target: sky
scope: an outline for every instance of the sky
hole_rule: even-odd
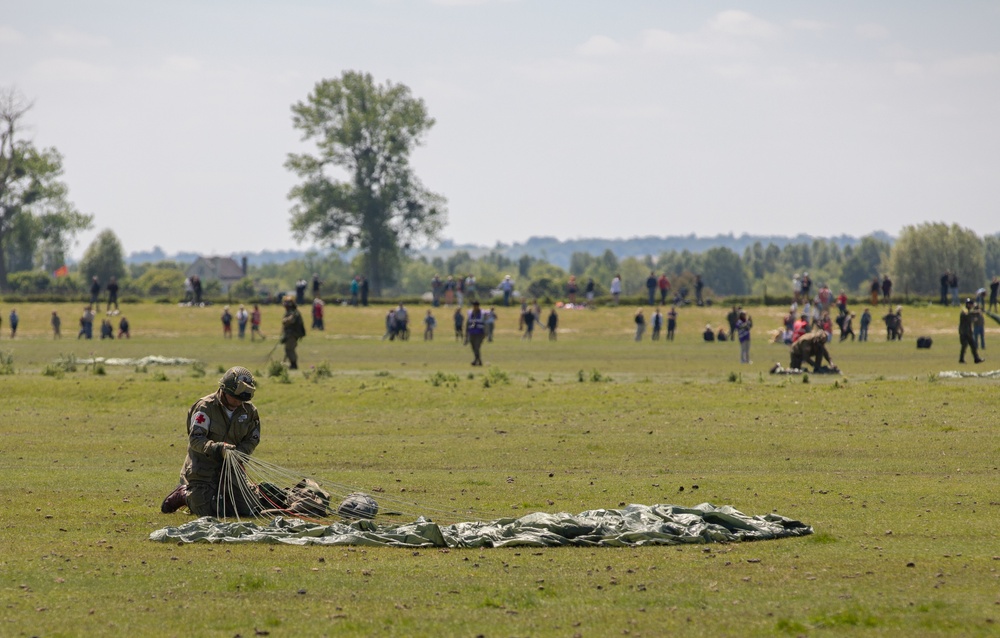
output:
[[[94,229],[81,234],[72,252],[78,257],[100,230],[113,229],[127,253],[152,249],[219,254],[314,247],[312,239],[299,244],[290,232],[290,191],[297,179],[284,166],[288,153],[315,150],[292,126],[291,105],[306,99],[316,83],[354,69],[410,88],[436,121],[411,159],[424,186],[448,200],[444,239],[487,246],[543,235],[562,239],[734,234],[854,236],[926,222],[956,223],[982,235],[1000,232],[1000,4],[994,1],[864,0],[681,2],[661,0],[198,0],[37,0],[6,4],[0,15],[0,87],[14,87],[33,103],[26,133],[37,146],[59,149],[71,202],[94,218]]]

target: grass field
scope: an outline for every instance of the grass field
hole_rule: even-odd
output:
[[[723,322],[726,309],[683,309],[675,342],[633,342],[632,307],[562,312],[559,340],[520,341],[514,308],[500,310],[497,341],[484,347],[485,368],[471,368],[471,354],[451,337],[450,311],[438,309],[435,341],[382,342],[384,308],[327,308],[327,331],[310,333],[299,348],[302,368],[285,383],[265,375],[281,310],[265,310],[264,343],[222,339],[218,309],[145,304],[123,308],[132,323],[132,340],[75,340],[78,305],[18,304],[21,324],[16,340],[8,339],[9,304],[0,304],[0,352],[11,370],[0,376],[0,603],[0,636],[150,635],[161,636],[440,636],[997,635],[1000,631],[998,380],[937,378],[937,372],[958,369],[957,309],[905,307],[906,340],[889,344],[876,328],[869,343],[833,343],[831,353],[843,377],[778,377],[766,373],[776,360],[788,364],[787,347],[765,343],[766,332],[778,325],[783,308],[754,308],[753,364],[741,367],[736,344],[700,342],[703,325]],[[812,537],[754,543],[649,548],[429,550],[153,543],[148,533],[191,517],[159,513],[159,502],[174,485],[186,449],[185,416],[191,402],[215,388],[221,370],[240,363],[259,373],[258,407],[264,427],[256,455],[277,464],[440,509],[472,509],[483,519],[535,511],[570,512],[635,503],[731,505],[748,514],[780,513],[814,526]],[[86,366],[60,373],[55,363],[92,357],[139,357],[149,355],[195,358],[196,366]],[[1000,326],[987,326],[987,363],[960,368],[980,372],[996,369],[991,350],[1000,347]],[[64,339],[53,341],[47,320],[54,309],[63,316]],[[931,350],[915,349],[918,334],[935,338]],[[329,367],[332,377],[309,375],[313,366]]]

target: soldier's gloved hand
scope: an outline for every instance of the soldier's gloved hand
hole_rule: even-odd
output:
[[[233,444],[223,442],[221,445],[221,454],[224,459],[236,448]]]

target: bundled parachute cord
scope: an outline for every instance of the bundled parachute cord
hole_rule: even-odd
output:
[[[224,455],[219,495],[218,511],[238,520],[245,518],[267,518],[277,515],[293,517],[312,522],[323,523],[344,518],[337,511],[339,503],[348,497],[360,494],[371,496],[363,489],[305,475],[230,448]],[[378,518],[391,517],[427,518],[441,522],[457,522],[471,516],[485,521],[470,508],[441,509],[398,499],[378,493]],[[298,490],[307,479],[311,479],[330,500],[321,516],[315,505],[306,512],[298,511],[287,503],[280,495]]]

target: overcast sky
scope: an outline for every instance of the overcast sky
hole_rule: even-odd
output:
[[[955,222],[982,235],[1000,232],[1000,2],[902,0],[713,2],[546,0],[218,0],[150,2],[127,0],[8,2],[0,15],[0,86],[14,86],[33,102],[29,133],[38,146],[55,146],[63,155],[70,198],[82,212],[94,214],[95,229],[83,235],[73,253],[79,256],[99,230],[112,228],[128,252],[152,249],[228,254],[232,251],[299,248],[289,230],[289,190],[296,180],[283,166],[287,153],[306,149],[291,124],[290,105],[306,98],[316,82],[354,69],[409,86],[437,121],[414,156],[414,166],[425,186],[449,200],[444,238],[489,246],[544,235],[568,238],[722,233],[856,235],[929,221]]]

